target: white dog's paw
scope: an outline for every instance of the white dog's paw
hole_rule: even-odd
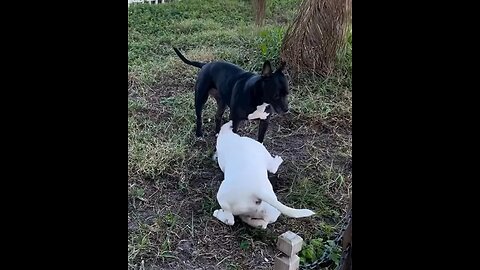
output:
[[[214,211],[213,216],[215,217],[222,222],[228,225],[234,225],[234,218],[232,214],[230,213],[226,213],[223,209],[219,209]]]
[[[274,159],[277,163],[279,167],[280,165],[283,161],[282,157],[281,157],[277,155],[274,157]]]
[[[272,173],[276,173],[280,165],[282,164],[283,160],[280,156],[276,156],[271,160],[268,171],[270,171]]]
[[[234,225],[234,219],[232,218],[227,218],[224,220],[224,224],[225,223],[229,225]]]

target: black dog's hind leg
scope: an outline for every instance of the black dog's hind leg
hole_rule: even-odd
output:
[[[208,91],[210,87],[209,86],[205,80],[198,80],[196,85],[195,98],[196,123],[196,136],[200,138],[203,134],[202,129],[202,113],[203,107],[206,102],[208,98]]]
[[[219,91],[216,89],[212,88],[211,90],[210,88],[209,94],[216,100],[217,106],[217,110],[215,116],[215,130],[216,134],[218,134],[221,128],[222,122],[222,118],[224,113],[226,109],[226,105],[221,99],[221,97]]]
[[[222,117],[226,109],[226,105],[222,102],[218,100],[217,101],[217,111],[215,115],[215,130],[216,134],[218,134],[221,128],[221,125]]]
[[[266,132],[268,128],[269,122],[268,118],[264,120],[262,118],[260,121],[258,135],[258,140],[260,143],[264,143],[263,142]]]

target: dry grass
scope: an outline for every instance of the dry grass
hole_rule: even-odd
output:
[[[286,32],[281,51],[281,57],[288,65],[295,74],[302,72],[312,72],[319,75],[326,76],[330,75],[334,70],[338,52],[345,44],[347,29],[347,23],[350,17],[351,7],[351,0],[340,1],[338,0],[304,0],[301,5],[298,14],[293,23]]]

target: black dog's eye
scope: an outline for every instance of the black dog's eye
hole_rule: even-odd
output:
[[[275,94],[273,98],[276,100],[280,98],[279,94]]]

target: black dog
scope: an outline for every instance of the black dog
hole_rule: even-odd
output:
[[[202,122],[201,115],[203,107],[207,100],[209,95],[215,98],[218,107],[215,117],[215,130],[217,134],[220,130],[222,117],[227,105],[230,109],[230,118],[233,122],[233,132],[237,133],[240,121],[248,119],[260,119],[258,138],[258,142],[263,142],[268,125],[268,116],[273,110],[278,113],[286,113],[288,110],[288,103],[287,99],[288,91],[288,83],[282,71],[286,65],[283,61],[281,65],[274,73],[268,60],[264,63],[261,75],[248,72],[231,63],[218,61],[207,63],[202,63],[188,60],[175,48],[173,48],[182,61],[190,65],[201,68],[196,81],[195,88],[196,132],[197,137],[202,136]]]

